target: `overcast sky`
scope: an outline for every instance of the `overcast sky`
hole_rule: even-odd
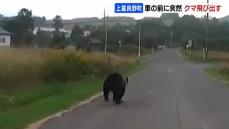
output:
[[[52,19],[55,15],[61,15],[63,19],[69,19],[83,17],[99,17],[99,18],[103,17],[104,8],[106,8],[106,14],[109,16],[129,16],[133,17],[137,19],[142,18],[146,16],[154,17],[158,17],[162,14],[160,13],[150,12],[146,12],[139,14],[115,14],[114,11],[114,4],[120,2],[118,3],[127,2],[137,2],[145,4],[156,5],[160,4],[167,5],[176,4],[174,5],[180,4],[184,5],[189,4],[205,4],[207,0],[0,0],[0,14],[2,14],[5,16],[15,16],[21,8],[27,8],[31,10],[32,10],[33,15],[40,16],[44,16],[48,19]],[[211,5],[212,4],[218,4],[222,6],[220,12],[215,13],[211,13],[210,16],[219,18],[224,16],[229,15],[229,4],[228,0],[209,0]],[[204,13],[192,12],[187,13],[183,12],[178,14],[181,16],[185,14],[192,14],[198,17],[200,17],[204,15]]]

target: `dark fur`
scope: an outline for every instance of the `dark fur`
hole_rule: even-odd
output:
[[[127,77],[124,79],[121,74],[120,74],[116,72],[111,74],[105,79],[103,87],[104,98],[106,102],[107,101],[109,100],[109,93],[110,91],[113,92],[113,101],[117,104],[119,104],[123,101],[121,100],[125,92],[126,85],[128,84],[128,79]]]

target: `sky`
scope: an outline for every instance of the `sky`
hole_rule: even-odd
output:
[[[21,8],[26,8],[30,10],[32,10],[33,15],[38,16],[44,16],[48,19],[51,19],[55,17],[55,15],[61,15],[62,19],[68,19],[88,17],[97,17],[102,18],[104,14],[104,7],[106,10],[106,15],[109,16],[130,16],[135,18],[138,19],[145,17],[158,17],[162,14],[161,13],[151,12],[146,12],[138,14],[120,14],[114,13],[114,4],[117,3],[142,3],[145,5],[147,4],[152,5],[156,5],[160,4],[165,5],[169,5],[173,4],[178,5],[180,4],[184,6],[184,5],[191,4],[206,4],[206,0],[0,0],[0,14],[3,14],[5,16],[15,16]],[[229,15],[229,1],[227,0],[209,0],[209,3],[212,4],[217,5],[221,5],[220,11],[215,13],[210,13],[210,16],[219,18],[224,16]],[[178,14],[182,16],[186,14],[192,14],[196,16],[197,17],[201,17],[205,15],[205,13],[195,12],[185,12],[183,11]]]

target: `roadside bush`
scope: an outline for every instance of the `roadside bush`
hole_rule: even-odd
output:
[[[41,69],[41,75],[43,80],[46,81],[61,82],[65,82],[69,80],[75,80],[79,79],[83,76],[87,74],[89,74],[90,68],[86,62],[82,61],[80,58],[75,55],[71,54],[64,54],[62,55],[53,57],[49,57],[46,61]]]

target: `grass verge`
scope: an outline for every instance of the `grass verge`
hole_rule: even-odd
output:
[[[207,68],[206,67],[205,72],[212,77],[217,79],[220,80],[224,81],[226,84],[229,84],[229,74],[227,73],[222,72],[222,69],[224,68],[213,67],[215,68]]]
[[[35,121],[55,113],[64,109],[87,98],[100,92],[101,91],[102,79],[96,78],[86,78],[76,82],[69,82],[65,84],[58,83],[56,84],[47,84],[44,86],[40,86],[37,88],[24,91],[23,90],[10,93],[15,95],[15,101],[17,101],[15,105],[10,105],[7,109],[0,111],[0,128],[3,129],[20,129],[24,128],[27,124]],[[50,94],[45,94],[48,93]]]

